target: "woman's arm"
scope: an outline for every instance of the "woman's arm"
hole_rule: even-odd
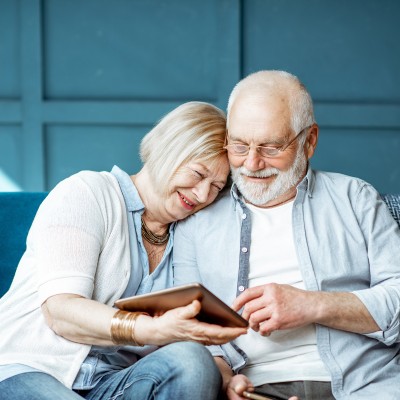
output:
[[[111,339],[111,320],[117,310],[103,304],[72,294],[61,294],[50,297],[41,307],[47,323],[56,334],[72,341],[85,344],[109,346],[115,345]],[[159,317],[141,316],[137,319],[134,329],[135,340],[142,345],[148,344],[160,346],[177,341],[195,341],[206,345],[226,343],[247,332],[247,328],[226,328],[216,325],[200,322],[195,318],[201,307],[197,300],[186,306],[171,310]]]

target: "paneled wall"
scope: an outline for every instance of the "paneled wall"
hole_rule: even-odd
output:
[[[314,100],[317,120],[321,128],[318,149],[312,161],[313,166],[320,169],[340,172],[361,177],[375,185],[381,192],[400,192],[400,2],[396,0],[300,0],[249,0],[243,2],[243,38],[242,45],[243,75],[262,69],[284,69],[296,74],[307,86]]]
[[[193,100],[209,101],[224,109],[230,90],[241,77],[260,69],[285,69],[299,76],[309,89],[315,101],[316,115],[321,128],[319,147],[313,161],[313,167],[359,176],[372,183],[382,192],[400,192],[400,3],[396,0],[242,0],[0,0],[0,171],[24,190],[49,190],[60,180],[81,169],[110,170],[115,163],[131,174],[140,167],[138,148],[141,139],[160,117],[182,102]]]

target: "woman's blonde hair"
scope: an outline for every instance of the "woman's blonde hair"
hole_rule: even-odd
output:
[[[156,189],[162,194],[166,194],[168,182],[182,165],[194,160],[202,162],[207,161],[212,162],[226,152],[223,148],[226,134],[226,118],[224,112],[211,104],[203,102],[186,102],[163,117],[158,123],[142,140],[140,147],[141,160],[151,177]]]

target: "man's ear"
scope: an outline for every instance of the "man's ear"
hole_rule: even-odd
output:
[[[316,123],[311,126],[308,133],[305,145],[306,154],[308,159],[310,159],[313,155],[317,146],[318,141],[319,129],[318,125]]]

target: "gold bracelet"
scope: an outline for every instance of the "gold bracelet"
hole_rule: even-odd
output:
[[[131,312],[120,310],[118,310],[112,318],[110,331],[111,339],[113,343],[119,345],[123,345],[144,346],[144,344],[140,344],[136,341],[135,336],[135,326],[137,318],[141,315],[150,315],[142,312]]]

